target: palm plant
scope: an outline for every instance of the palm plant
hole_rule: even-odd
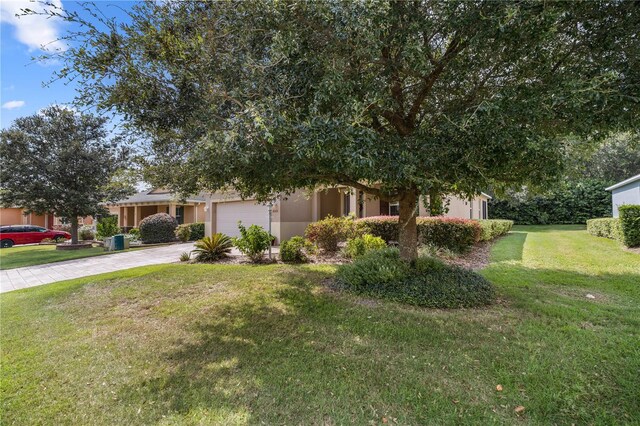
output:
[[[195,260],[199,262],[212,262],[227,257],[231,251],[233,246],[232,241],[227,235],[221,233],[217,233],[209,237],[205,237],[195,243],[195,249],[191,252],[195,254]]]

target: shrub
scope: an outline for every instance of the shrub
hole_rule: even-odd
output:
[[[190,240],[195,241],[202,239],[205,235],[205,224],[201,222],[197,222],[199,223],[193,223],[189,224],[191,233],[190,236]]]
[[[353,216],[339,217],[334,217],[329,214],[326,218],[308,225],[305,231],[305,236],[312,242],[316,244],[319,248],[328,253],[335,253],[339,249],[338,244],[363,233],[362,226],[358,221],[355,221]]]
[[[611,214],[611,192],[602,190],[613,182],[592,179],[586,179],[579,182],[568,182],[554,187],[552,191],[542,195],[534,195],[523,193],[513,194],[500,199],[496,198],[489,201],[489,208],[492,217],[497,218],[514,220],[516,224],[572,224],[577,223],[584,224],[587,219],[595,217],[604,217]]]
[[[283,241],[280,246],[280,257],[283,262],[302,263],[307,262],[308,258],[307,254],[315,252],[315,246],[310,241],[299,236],[295,236],[290,239]]]
[[[175,240],[175,230],[178,225],[176,219],[168,214],[164,213],[158,213],[144,218],[140,223],[139,227],[141,240],[145,243],[161,243],[173,241]]]
[[[180,241],[185,242],[190,240],[191,236],[191,228],[189,224],[181,224],[183,225],[178,225],[178,226],[175,231],[175,235]]]
[[[191,256],[190,252],[183,252],[182,254],[181,252],[180,258],[179,258],[181,262],[186,262],[190,260]]]
[[[434,308],[454,308],[484,306],[493,302],[496,293],[491,283],[479,274],[459,267],[449,266],[434,258],[422,257],[416,260],[413,268],[400,259],[398,249],[388,248],[370,252],[356,259],[353,263],[339,266],[336,279],[348,289],[359,294],[387,299],[403,303]]]
[[[418,231],[418,239],[421,244],[430,245],[446,248],[456,251],[464,251],[480,240],[482,230],[478,221],[466,219],[439,217],[419,217],[416,219]],[[375,217],[364,218],[357,221],[368,233],[380,237],[387,242],[398,241],[399,237],[399,225],[398,218],[393,216],[379,216]]]
[[[78,232],[80,241],[81,240],[93,240],[95,237],[92,226],[81,226]]]
[[[239,220],[238,226],[241,236],[237,238],[233,238],[233,243],[238,249],[242,253],[248,257],[254,262],[259,262],[263,257],[264,252],[268,249],[272,242],[274,237],[258,225],[252,225],[247,229]]]
[[[628,247],[633,247],[640,246],[640,205],[623,205],[618,208],[620,219],[620,227],[622,238],[622,242]]]
[[[614,239],[621,241],[622,240],[622,236],[620,224],[620,220],[616,218],[598,218],[596,219],[591,219],[587,221],[587,232],[592,235],[599,237],[603,237],[607,238]]]
[[[360,237],[350,238],[347,242],[345,249],[345,255],[350,258],[355,258],[363,255],[373,250],[379,250],[387,247],[386,242],[380,237],[369,234],[365,234]]]
[[[429,244],[459,252],[467,250],[480,240],[482,230],[478,221],[466,219],[439,217],[418,218],[418,236],[420,244]]]
[[[480,241],[489,241],[506,234],[510,232],[513,226],[513,221],[509,220],[493,219],[487,219],[483,220],[478,221],[481,227],[481,232]]]
[[[140,230],[137,228],[131,228],[128,233],[128,234],[136,237],[136,239],[138,239],[140,235]]]
[[[101,240],[105,238],[114,236],[120,232],[120,229],[118,225],[118,217],[114,215],[115,216],[105,216],[101,218],[98,222],[96,226],[97,234],[97,238]]]
[[[195,243],[195,249],[191,252],[196,254],[195,260],[199,262],[212,262],[227,257],[230,253],[233,246],[231,238],[223,233],[217,233],[209,237],[204,237]]]

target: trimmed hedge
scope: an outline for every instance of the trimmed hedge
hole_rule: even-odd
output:
[[[598,218],[594,219],[587,220],[587,230],[589,234],[599,237],[603,237],[617,240],[622,241],[622,233],[619,219],[615,218]]]
[[[189,224],[181,224],[176,228],[175,233],[176,238],[183,242],[189,241],[191,236],[191,228]]]
[[[358,258],[353,263],[338,266],[337,280],[349,290],[359,294],[386,299],[402,303],[433,308],[450,308],[475,307],[491,304],[495,297],[495,291],[492,284],[482,276],[474,272],[458,267],[447,265],[436,259],[427,257],[419,258],[413,267],[400,259],[398,250],[394,247],[370,252]]]
[[[480,240],[483,241],[489,241],[494,239],[500,236],[505,235],[510,232],[513,226],[514,222],[510,220],[494,219],[485,219],[478,221],[482,229]]]
[[[489,209],[493,218],[509,219],[518,224],[534,225],[539,224],[584,224],[588,219],[596,217],[605,217],[611,215],[611,192],[603,190],[614,182],[592,179],[587,179],[580,182],[569,182],[556,186],[547,194],[534,196],[521,193],[501,198],[495,198],[489,201]]]
[[[622,242],[628,247],[633,247],[640,246],[640,205],[623,205],[618,208],[620,217],[620,225],[622,237]]]
[[[432,245],[445,248],[456,251],[463,251],[471,247],[481,239],[482,229],[478,221],[467,219],[440,217],[418,217],[416,221],[417,223],[419,243],[423,244]],[[399,226],[398,217],[392,216],[378,216],[360,219],[356,222],[363,226],[367,233],[380,237],[387,242],[398,241],[399,237]]]
[[[145,243],[161,243],[174,241],[176,239],[175,234],[175,230],[178,225],[176,219],[168,214],[164,213],[158,213],[147,217],[142,220],[139,225],[140,235],[140,239]]]

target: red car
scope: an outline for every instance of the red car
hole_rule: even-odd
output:
[[[0,248],[8,248],[14,246],[12,245],[39,243],[46,238],[60,242],[71,238],[71,234],[63,231],[49,230],[42,227],[30,225],[12,225],[8,226],[0,226]]]

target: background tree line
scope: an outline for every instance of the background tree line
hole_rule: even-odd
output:
[[[526,187],[519,191],[508,192],[490,201],[490,213],[492,218],[509,218],[520,224],[565,224],[584,223],[591,218],[611,216],[611,192],[605,190],[605,188],[640,173],[640,137],[637,133],[617,133],[597,144],[586,144],[579,140],[568,140],[566,144],[565,161],[565,172],[562,180],[544,192],[529,191]]]

